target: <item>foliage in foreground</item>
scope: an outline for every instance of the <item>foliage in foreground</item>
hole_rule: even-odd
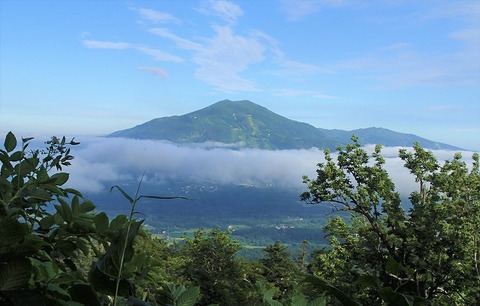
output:
[[[265,248],[263,258],[257,262],[237,258],[240,244],[230,238],[229,233],[218,230],[199,230],[181,244],[168,244],[162,240],[152,238],[142,227],[143,220],[136,219],[135,205],[143,198],[170,199],[165,197],[139,195],[140,183],[133,197],[119,186],[111,187],[122,194],[132,207],[129,216],[119,215],[111,219],[104,212],[95,212],[95,205],[84,198],[79,191],[65,187],[69,176],[63,169],[71,164],[70,147],[78,144],[74,140],[52,137],[45,150],[28,150],[29,139],[22,139],[20,145],[13,133],[8,133],[0,153],[0,287],[0,305],[174,305],[181,306],[204,305],[301,306],[381,304],[390,305],[468,305],[480,300],[479,248],[480,200],[479,156],[473,155],[473,166],[469,169],[459,154],[441,166],[432,154],[415,144],[413,151],[400,150],[400,156],[419,184],[419,190],[411,194],[411,209],[406,212],[388,174],[383,168],[384,162],[378,146],[371,156],[356,142],[339,151],[336,162],[329,151],[325,152],[326,163],[319,164],[316,180],[305,178],[309,191],[302,195],[303,199],[315,204],[323,202],[333,204],[336,210],[349,212],[352,219],[332,218],[325,229],[331,243],[331,248],[314,251],[311,262],[307,261],[306,248],[309,242],[304,242],[295,262],[287,249],[278,242]]]
[[[366,303],[379,304],[383,302],[388,304],[423,305],[429,303],[436,305],[471,305],[480,300],[480,178],[478,153],[473,155],[473,164],[470,170],[458,152],[453,159],[441,165],[430,151],[424,150],[417,142],[411,151],[400,149],[399,156],[418,184],[418,190],[410,193],[411,208],[406,211],[391,179],[384,168],[385,161],[380,153],[381,147],[377,146],[370,157],[353,136],[353,142],[344,149],[339,148],[336,161],[329,151],[325,151],[325,163],[318,164],[317,179],[303,178],[309,189],[301,198],[314,204],[325,203],[332,205],[335,211],[350,212],[351,218],[347,221],[339,217],[330,219],[325,231],[330,238],[331,249],[317,252],[311,267],[314,274],[334,284],[350,295]]]

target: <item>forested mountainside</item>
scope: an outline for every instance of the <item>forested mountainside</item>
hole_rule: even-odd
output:
[[[411,134],[401,133],[382,128],[368,128],[349,131],[318,128],[306,123],[292,120],[277,114],[261,106],[250,101],[237,101],[223,100],[204,108],[184,115],[158,118],[134,127],[112,133],[109,137],[121,137],[141,139],[157,139],[166,140],[177,143],[195,143],[214,142],[228,144],[238,147],[275,150],[280,149],[308,149],[313,147],[334,149],[338,146],[349,143],[352,135],[358,136],[361,144],[381,144],[385,146],[410,146],[417,141],[424,147],[430,149],[436,149],[459,150],[459,148],[430,140]]]

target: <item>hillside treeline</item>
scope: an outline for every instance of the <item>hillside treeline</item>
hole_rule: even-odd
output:
[[[328,205],[349,218],[332,216],[324,231],[330,242],[330,247],[310,251],[305,240],[294,259],[286,247],[278,242],[267,246],[260,260],[246,260],[237,256],[242,246],[225,231],[200,229],[179,243],[170,243],[154,237],[142,227],[142,216],[136,209],[137,203],[145,198],[164,201],[175,198],[140,194],[140,184],[133,195],[114,185],[110,191],[120,193],[125,201],[117,205],[130,206],[130,214],[111,217],[100,211],[77,190],[64,187],[70,176],[63,170],[72,163],[71,147],[79,143],[52,136],[42,151],[28,149],[31,138],[18,139],[11,133],[7,133],[0,155],[0,305],[304,305],[476,305],[480,299],[480,175],[478,154],[473,154],[473,164],[468,166],[459,153],[441,166],[432,153],[415,144],[412,150],[400,150],[399,156],[420,187],[410,195],[411,209],[406,211],[391,179],[385,169],[380,145],[371,155],[365,151],[354,136],[353,142],[335,154],[325,151],[325,162],[318,164],[317,178],[303,177],[308,190],[300,197],[310,204]]]

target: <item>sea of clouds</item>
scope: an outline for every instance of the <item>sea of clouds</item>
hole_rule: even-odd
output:
[[[72,148],[72,153],[75,157],[71,166],[65,169],[70,175],[69,185],[87,194],[103,192],[113,185],[126,181],[138,181],[144,174],[144,180],[149,183],[158,184],[170,181],[183,181],[195,183],[207,182],[217,184],[250,184],[260,186],[274,186],[284,188],[307,189],[302,182],[302,176],[307,175],[311,178],[315,177],[316,164],[324,161],[323,150],[315,148],[304,150],[281,150],[273,151],[254,149],[234,149],[217,144],[179,145],[164,141],[97,137],[80,140],[81,144]],[[399,147],[386,147],[381,151],[386,161],[385,166],[400,193],[406,195],[418,188],[412,176],[398,157]],[[435,150],[434,154],[441,161],[453,158],[455,151]],[[462,152],[465,161],[471,165],[472,152]],[[368,145],[364,148],[371,153],[374,149],[374,145]]]

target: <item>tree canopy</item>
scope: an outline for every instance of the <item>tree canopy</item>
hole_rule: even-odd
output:
[[[313,204],[326,203],[338,211],[348,213],[349,218],[339,217],[330,219],[325,231],[330,238],[331,249],[316,254],[312,264],[312,272],[336,285],[362,301],[372,303],[388,302],[400,298],[407,301],[430,302],[441,305],[470,304],[480,300],[480,275],[479,271],[480,241],[480,179],[478,154],[473,154],[473,163],[469,168],[459,153],[455,154],[453,160],[440,164],[431,151],[424,150],[417,142],[411,151],[400,149],[399,156],[418,184],[418,189],[410,194],[409,203],[402,203],[399,193],[395,191],[395,185],[384,167],[385,161],[381,154],[381,146],[377,146],[370,155],[353,136],[353,143],[344,148],[338,148],[338,154],[335,159],[331,152],[325,151],[325,163],[319,163],[316,179],[304,178],[309,190],[301,195],[302,199]]]

